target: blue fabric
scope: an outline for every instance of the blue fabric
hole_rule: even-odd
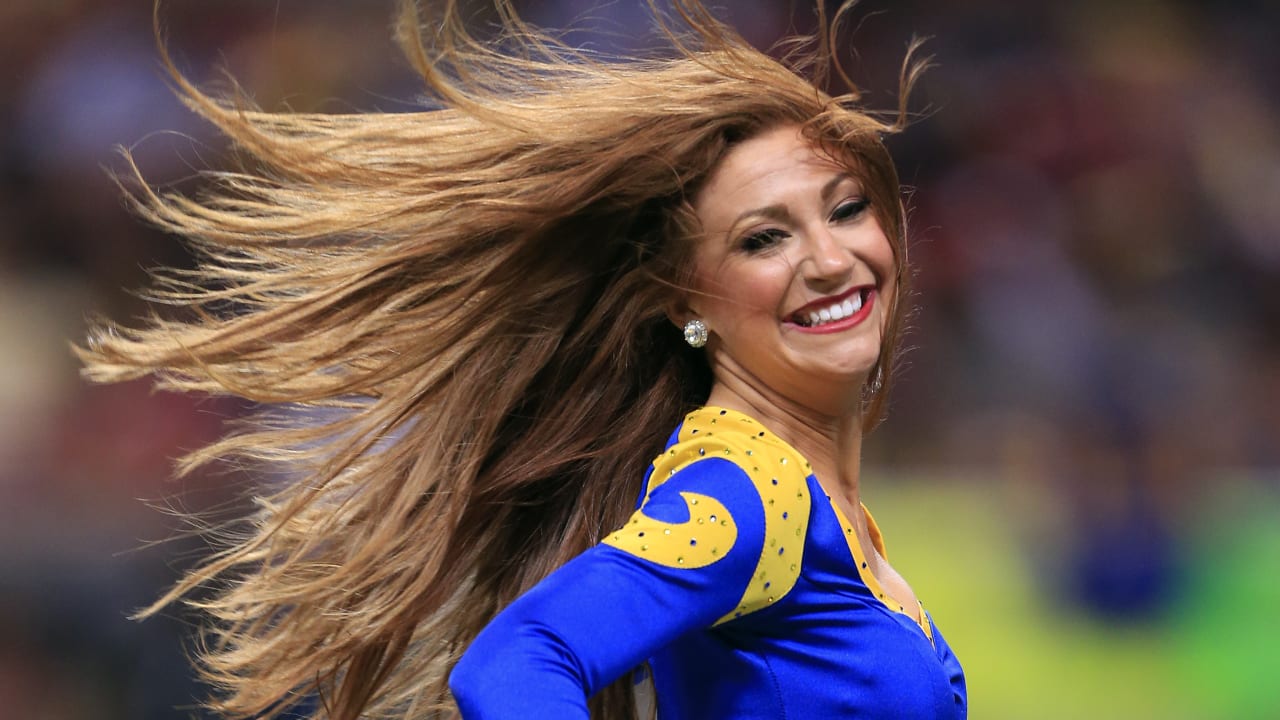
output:
[[[586,698],[647,660],[651,663],[659,720],[847,718],[926,718],[964,720],[968,708],[961,666],[930,619],[931,639],[909,615],[889,609],[862,581],[832,505],[812,474],[806,478],[811,506],[795,587],[765,607],[718,624],[742,599],[765,548],[765,511],[761,495],[739,457],[704,457],[684,466],[655,487],[635,517],[678,523],[690,521],[689,497],[694,493],[719,500],[737,525],[737,537],[721,558],[703,568],[670,567],[609,545],[598,545],[562,567],[498,615],[478,636],[451,674],[450,685],[465,720],[558,720],[588,717]]]

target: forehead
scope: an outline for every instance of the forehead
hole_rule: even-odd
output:
[[[802,136],[799,126],[785,125],[763,132],[732,147],[719,162],[694,200],[694,207],[699,217],[708,228],[726,214],[733,214],[746,208],[787,201],[790,195],[803,193],[828,181],[833,175],[847,173],[848,169],[835,163]]]

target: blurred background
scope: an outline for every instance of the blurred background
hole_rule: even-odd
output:
[[[851,69],[872,107],[891,108],[904,47],[918,33],[938,62],[912,98],[922,117],[891,144],[910,195],[917,309],[889,420],[869,441],[866,499],[885,529],[894,564],[910,579],[967,666],[973,718],[1280,719],[1280,293],[1280,5],[1270,0],[1015,1],[863,0],[855,17]],[[18,720],[155,720],[198,716],[185,652],[192,621],[178,609],[140,624],[127,619],[199,556],[203,544],[183,539],[148,548],[183,525],[149,504],[197,510],[232,504],[238,479],[219,475],[169,481],[174,457],[215,437],[243,409],[232,402],[153,393],[145,383],[93,388],[80,383],[69,348],[94,313],[129,319],[143,308],[126,290],[145,285],[147,266],[190,264],[181,246],[132,220],[102,168],[121,166],[113,145],[129,145],[153,183],[180,185],[224,157],[224,144],[176,103],[159,68],[147,0],[5,0],[0,18],[0,717]],[[420,89],[390,39],[391,3],[326,0],[167,0],[163,15],[177,63],[205,88],[226,86],[225,69],[266,109],[337,112],[415,110]],[[643,47],[647,15],[637,0],[517,1],[529,21],[559,28],[589,14],[574,41],[623,50]],[[733,0],[724,15],[763,46],[809,18],[783,0]]]

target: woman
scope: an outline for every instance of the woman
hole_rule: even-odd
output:
[[[144,329],[102,328],[84,351],[90,378],[109,382],[153,373],[165,388],[234,394],[275,407],[334,407],[323,424],[277,409],[189,459],[188,466],[226,456],[284,465],[298,480],[259,500],[260,511],[235,539],[152,609],[211,583],[219,590],[195,603],[215,620],[202,660],[205,677],[224,691],[209,704],[231,717],[270,716],[289,709],[328,718],[452,716],[454,693],[464,718],[635,716],[631,672],[649,661],[660,717],[964,717],[966,697],[958,665],[905,582],[889,567],[876,525],[860,506],[858,460],[862,435],[878,418],[892,367],[906,279],[903,216],[895,172],[878,136],[899,128],[856,109],[857,96],[824,94],[836,24],[823,17],[816,47],[793,58],[809,79],[749,47],[692,1],[676,4],[691,33],[669,32],[676,58],[611,64],[583,56],[533,31],[500,2],[509,54],[496,54],[468,36],[452,9],[443,10],[426,45],[410,3],[401,18],[405,47],[443,108],[421,114],[332,116],[261,113],[211,99],[174,74],[190,105],[225,131],[260,166],[254,173],[216,173],[213,193],[200,201],[138,189],[143,217],[188,238],[205,258],[198,272],[163,275],[155,299],[189,309],[181,319],[155,317]]]

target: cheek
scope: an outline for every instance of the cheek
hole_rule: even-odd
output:
[[[897,264],[895,260],[893,246],[887,234],[883,228],[883,224],[877,218],[868,235],[863,236],[863,248],[867,255],[868,262],[872,264],[877,273],[890,273],[885,279],[891,279]]]
[[[891,302],[896,301],[898,263],[889,240],[881,231],[877,229],[877,237],[867,248],[865,258],[880,282],[884,300]]]
[[[896,271],[896,265],[892,264],[891,255],[887,273],[882,283],[881,288],[879,320],[881,339],[884,340],[896,315],[900,312]]]
[[[771,320],[784,304],[794,275],[786,259],[780,256],[768,258],[750,258],[724,263],[706,279],[704,285],[708,290],[710,304],[727,319],[740,321],[756,315],[767,315]]]

